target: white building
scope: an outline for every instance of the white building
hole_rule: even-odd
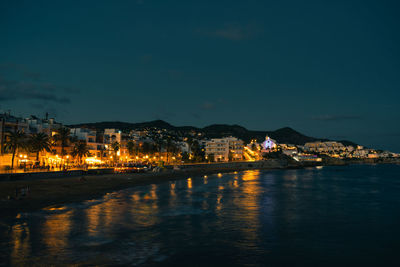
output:
[[[271,150],[276,148],[277,146],[277,142],[273,139],[269,138],[271,137],[266,136],[266,138],[264,142],[262,144],[263,149],[262,152],[271,151]]]
[[[178,141],[180,142],[176,142],[176,145],[182,153],[190,153],[191,151],[190,152],[190,147],[188,143],[184,141]]]
[[[303,147],[305,151],[313,152],[337,153],[342,151],[346,151],[346,147],[341,143],[333,141],[329,141],[327,142],[309,142],[304,145],[304,147]]]
[[[94,130],[89,129],[85,128],[72,128],[70,131],[70,135],[77,138],[79,140],[85,141],[89,149],[89,151],[93,157],[97,157],[101,158],[107,156],[107,155],[104,150],[106,149],[102,143],[97,143],[96,140],[96,136],[97,132]],[[103,155],[101,155],[101,152],[103,152]]]
[[[54,118],[47,119],[41,119],[33,115],[26,119],[26,121],[28,124],[29,132],[32,133],[44,133],[48,135],[48,136],[52,136],[53,134],[51,133],[55,132],[62,127],[62,123],[57,123]]]
[[[104,143],[112,143],[117,142],[121,144],[122,138],[122,133],[120,130],[114,129],[105,129],[104,132]]]
[[[70,133],[71,136],[75,136],[78,140],[83,140],[87,142],[88,144],[97,142],[96,141],[96,131],[94,130],[89,129],[85,128],[71,128]]]
[[[205,146],[205,154],[207,159],[213,157],[215,161],[243,160],[243,141],[237,138],[233,137],[226,137],[224,138],[217,138],[206,141]]]

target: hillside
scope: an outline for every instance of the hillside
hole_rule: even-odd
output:
[[[267,135],[274,139],[279,143],[287,143],[301,145],[305,144],[307,142],[311,142],[319,140],[326,141],[329,139],[325,139],[310,137],[302,134],[289,127],[285,127],[274,131],[253,131],[239,125],[234,125],[216,124],[204,127],[205,128],[199,128],[191,126],[179,126],[181,127],[174,126],[162,120],[137,123],[118,122],[120,121],[108,122],[87,123],[71,125],[67,127],[81,127],[102,130],[109,128],[115,128],[127,132],[131,130],[139,130],[153,128],[166,129],[173,132],[182,134],[184,135],[194,131],[202,133],[206,137],[211,138],[215,138],[227,136],[234,136],[248,142],[252,139],[256,139],[260,142],[265,139],[266,134]],[[343,140],[342,142],[349,144],[355,144],[351,142]]]

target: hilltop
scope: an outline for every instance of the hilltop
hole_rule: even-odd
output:
[[[114,121],[90,123],[85,123],[70,125],[67,127],[80,127],[101,130],[108,128],[114,128],[122,130],[124,132],[128,132],[132,130],[159,129],[164,129],[178,133],[181,135],[187,135],[194,132],[199,133],[206,137],[212,138],[216,138],[228,136],[234,136],[248,142],[252,139],[256,139],[260,141],[264,140],[266,135],[267,135],[274,139],[279,143],[287,143],[299,145],[303,145],[307,142],[319,141],[328,141],[328,139],[318,138],[307,136],[289,127],[282,128],[272,131],[259,131],[249,130],[242,126],[238,125],[215,124],[200,128],[192,126],[174,126],[169,123],[161,120],[148,121],[150,122],[133,123]],[[356,145],[355,143],[344,140],[340,140],[345,145]]]

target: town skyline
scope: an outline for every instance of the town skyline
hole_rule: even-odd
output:
[[[293,130],[297,132],[306,137],[312,138],[316,140],[329,140],[343,142],[348,142],[358,144],[366,147],[395,152],[396,153],[400,153],[400,145],[398,148],[395,146],[385,146],[387,145],[380,146],[375,144],[371,144],[359,142],[345,137],[346,136],[335,136],[331,137],[327,136],[316,136],[312,135],[290,126],[286,126],[280,127],[273,129],[252,129],[238,123],[234,123],[230,124],[226,123],[215,123],[207,124],[203,126],[191,125],[177,125],[166,120],[162,119],[157,119],[145,121],[141,121],[133,122],[117,120],[111,121],[107,121],[103,120],[90,122],[72,123],[63,123],[65,122],[60,120],[55,116],[53,116],[46,111],[42,117],[40,114],[31,114],[24,116],[20,114],[17,116],[18,113],[14,114],[9,110],[5,112],[4,111],[0,112],[0,113],[4,114],[8,114],[23,119],[29,118],[31,115],[40,119],[51,118],[58,122],[59,122],[68,127],[79,127],[98,128],[99,125],[104,124],[110,124],[119,123],[125,125],[131,125],[150,124],[154,123],[161,122],[161,124],[168,124],[174,128],[179,128],[192,127],[201,130],[208,127],[217,125],[221,125],[229,127],[233,126],[237,126],[245,128],[248,132],[273,132],[277,130],[288,128]]]
[[[66,124],[102,121],[118,121],[136,122],[163,119],[175,125],[193,125],[199,127],[217,123],[238,124],[250,129],[267,130],[290,127],[311,136],[318,136],[334,139],[347,139],[370,146],[400,151],[398,139],[400,135],[398,104],[400,81],[398,77],[399,67],[398,47],[400,43],[398,35],[399,18],[395,12],[400,4],[389,0],[382,3],[371,1],[339,1],[329,4],[314,1],[281,3],[265,1],[234,2],[228,1],[205,1],[199,2],[175,1],[176,5],[160,4],[150,1],[135,1],[116,4],[103,1],[76,3],[63,2],[45,3],[3,1],[0,5],[0,33],[5,41],[0,44],[0,110],[6,111],[10,109],[18,115],[51,113]]]
[[[400,102],[400,1],[388,0],[284,0],[195,0],[122,0],[118,1],[102,0],[0,0],[0,265],[17,266],[336,266],[397,266],[400,234],[398,225],[400,210]]]

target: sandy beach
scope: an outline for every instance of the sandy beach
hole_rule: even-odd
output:
[[[47,179],[8,181],[0,181],[0,211],[3,216],[13,216],[21,212],[31,211],[62,204],[83,201],[101,197],[105,194],[111,192],[140,185],[145,185],[186,178],[218,173],[223,173],[253,169],[281,169],[311,167],[316,165],[315,163],[301,164],[289,164],[277,161],[267,164],[263,162],[224,164],[209,164],[199,165],[195,168],[190,168],[178,170],[164,170],[160,172],[134,173],[109,174],[99,175],[83,175],[72,177],[63,177]],[[30,189],[29,195],[18,200],[14,199],[8,200],[9,196],[14,198],[16,189],[25,188],[27,187]],[[336,164],[323,164],[326,165],[338,165]],[[363,163],[361,162],[351,162],[354,163]]]
[[[61,204],[81,201],[98,198],[109,192],[111,192],[140,185],[159,183],[172,180],[183,179],[191,177],[217,173],[223,173],[253,169],[278,169],[283,167],[279,165],[269,165],[265,167],[261,167],[255,164],[248,164],[244,165],[229,165],[222,168],[220,164],[214,167],[209,165],[197,168],[193,168],[178,170],[164,170],[160,172],[134,173],[109,174],[101,175],[85,175],[73,177],[64,177],[48,179],[9,181],[4,181],[0,182],[0,214],[12,216],[20,212],[30,211]],[[30,187],[29,195],[18,200],[14,199],[8,200],[9,196],[15,197],[15,189]]]

